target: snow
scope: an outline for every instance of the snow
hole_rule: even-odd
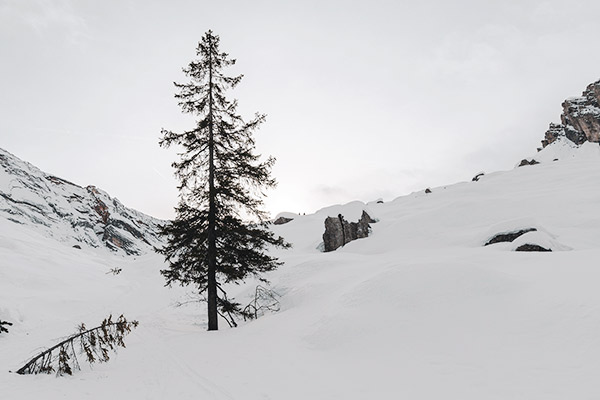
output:
[[[122,398],[135,399],[528,399],[591,399],[600,397],[600,300],[598,259],[600,255],[600,186],[600,152],[596,143],[574,148],[555,142],[534,156],[541,164],[486,174],[477,182],[465,182],[432,189],[432,194],[416,193],[383,203],[354,203],[332,206],[307,216],[293,215],[294,220],[272,228],[295,244],[293,250],[275,252],[286,264],[268,275],[273,290],[280,294],[281,310],[230,330],[222,320],[220,332],[206,332],[205,304],[175,307],[176,301],[185,301],[191,289],[166,287],[158,271],[165,266],[158,254],[124,257],[94,248],[75,249],[34,229],[0,218],[0,318],[14,323],[8,334],[0,334],[0,390],[6,399]],[[71,377],[21,376],[6,371],[17,369],[37,351],[74,332],[78,323],[97,324],[110,313],[141,321],[140,326],[125,339],[127,346],[104,365],[85,366]],[[357,240],[332,253],[319,253],[324,218],[342,213],[348,221],[356,221],[364,209],[377,220],[369,238]],[[537,229],[511,242],[482,246],[494,234],[532,227]],[[250,302],[257,281],[229,288],[241,303]],[[512,251],[525,242],[553,248],[552,253],[528,253]],[[119,275],[107,273],[113,267],[123,268]]]
[[[533,157],[536,160],[540,162],[552,162],[556,159],[561,160],[581,160],[592,163],[600,157],[600,146],[596,143],[586,142],[582,145],[578,146],[564,136],[560,136],[559,138]]]

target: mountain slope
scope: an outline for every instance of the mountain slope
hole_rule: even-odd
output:
[[[600,291],[596,290],[600,274],[600,218],[596,211],[600,202],[600,149],[593,142],[566,149],[553,142],[537,155],[545,163],[484,175],[480,180],[431,189],[432,193],[419,192],[385,203],[353,203],[330,207],[272,228],[295,245],[291,251],[276,251],[287,264],[268,275],[273,290],[280,294],[281,310],[235,328],[206,333],[204,305],[174,306],[177,301],[187,301],[192,289],[166,288],[158,271],[164,265],[154,253],[127,259],[92,247],[73,252],[70,243],[56,241],[32,228],[0,218],[0,318],[14,322],[9,334],[0,335],[0,386],[8,399],[50,398],[217,399],[535,399],[597,398],[600,394],[597,372],[600,368]],[[71,378],[18,376],[4,371],[17,369],[36,350],[73,331],[79,322],[94,324],[111,312],[140,320],[140,327],[127,338],[127,346],[107,364],[84,368]],[[326,216],[342,215],[355,222],[363,209],[378,220],[368,238],[357,240],[331,253],[318,251]],[[530,227],[537,228],[511,243],[484,244],[495,234]],[[230,289],[242,304],[252,300],[257,281]],[[514,252],[520,243],[540,243],[553,249],[552,253]],[[105,273],[116,265],[124,270],[119,276]]]
[[[16,224],[23,224],[58,240],[75,246],[106,247],[116,252],[132,255],[138,255],[149,251],[159,243],[158,234],[158,226],[161,221],[126,207],[103,191],[93,186],[81,187],[58,177],[46,174],[30,164],[21,160],[0,148],[0,216]]]

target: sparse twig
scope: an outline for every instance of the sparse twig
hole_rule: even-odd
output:
[[[259,285],[256,287],[254,300],[244,308],[243,313],[244,318],[255,319],[264,314],[265,311],[278,312],[280,309],[280,303],[278,299],[281,296],[276,292]]]
[[[266,311],[277,312],[280,310],[280,303],[278,299],[281,296],[276,292],[258,284],[255,290],[254,299],[242,309],[240,304],[229,299],[225,290],[224,291],[218,283],[217,287],[219,294],[217,297],[218,311],[218,315],[226,321],[230,327],[237,327],[236,317],[241,316],[245,321],[255,319],[263,315]],[[174,306],[179,307],[193,303],[207,302],[206,297],[188,294],[185,300],[176,302]]]
[[[122,268],[118,267],[114,267],[116,268],[112,268],[105,274],[111,274],[116,275],[120,274],[121,271],[122,273]]]
[[[222,296],[218,296],[218,315],[224,319],[230,327],[237,327],[237,323],[236,323],[232,313],[231,307],[228,307],[228,304],[232,304],[228,300],[225,292],[222,290]],[[189,304],[206,302],[207,298],[204,296],[186,294],[186,300],[180,301],[175,302],[175,307],[181,307]],[[216,286],[220,289],[219,285]]]

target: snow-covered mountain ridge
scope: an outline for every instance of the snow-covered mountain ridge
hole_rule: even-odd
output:
[[[150,251],[159,243],[158,228],[161,221],[124,206],[115,198],[110,197],[107,193],[93,186],[82,187],[61,178],[44,173],[34,166],[19,159],[5,150],[0,149],[0,218],[4,218],[16,224],[27,225],[48,236],[73,246],[106,247],[116,252],[131,255],[137,255]]]
[[[357,202],[324,208],[309,216],[295,216],[289,212],[277,215],[295,219],[284,225],[273,227],[278,233],[285,232],[285,237],[294,237],[291,242],[305,250],[317,248],[323,232],[323,219],[341,214],[350,220],[357,220],[363,210],[382,222],[372,225],[373,237],[359,240],[351,245],[388,252],[417,247],[433,248],[457,245],[471,247],[480,247],[495,234],[530,227],[536,228],[537,232],[531,232],[514,242],[494,246],[513,250],[527,238],[549,245],[556,251],[600,247],[600,241],[593,235],[578,235],[583,232],[574,230],[576,236],[564,235],[563,228],[570,232],[584,220],[586,225],[593,225],[592,221],[597,221],[600,229],[600,218],[591,212],[594,208],[600,192],[595,179],[600,177],[600,146],[588,141],[579,146],[564,138],[560,138],[533,155],[540,165],[517,167],[513,170],[489,173],[481,176],[477,182],[464,182],[430,189],[431,193],[421,191],[381,204],[376,201],[367,203]],[[393,247],[387,242],[377,244],[379,235],[398,238]],[[294,230],[294,224],[303,226]],[[437,233],[443,227],[444,234]],[[302,235],[309,230],[311,235]],[[572,186],[580,189],[571,191]]]
[[[541,400],[594,399],[600,397],[597,373],[600,367],[600,294],[598,290],[600,249],[600,147],[595,143],[576,144],[559,138],[534,156],[541,163],[483,175],[478,181],[435,187],[385,202],[356,202],[328,207],[310,215],[283,214],[294,220],[271,228],[294,244],[293,250],[274,252],[286,264],[266,276],[281,302],[281,310],[230,330],[223,322],[218,332],[206,332],[205,304],[176,307],[177,302],[189,301],[194,289],[166,288],[159,270],[165,267],[161,256],[149,253],[133,258],[89,247],[78,250],[39,231],[43,225],[17,224],[0,216],[0,319],[13,322],[9,334],[0,334],[0,386],[3,396],[15,400],[81,398],[249,400],[280,399],[382,399]],[[139,320],[141,325],[127,338],[127,347],[105,364],[82,367],[73,377],[21,376],[5,372],[19,368],[36,351],[73,332],[78,323],[95,324],[111,313]],[[330,253],[319,252],[326,217],[340,214],[355,222],[364,210],[378,220],[368,238],[356,240]],[[258,282],[251,281],[228,290],[242,305],[252,301]],[[494,234],[535,227],[512,242],[485,245]],[[517,246],[531,242],[551,248],[552,252],[516,252]],[[119,275],[106,274],[113,267],[123,268]]]

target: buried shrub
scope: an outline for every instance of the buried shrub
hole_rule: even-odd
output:
[[[61,342],[35,356],[16,372],[20,374],[34,374],[55,372],[59,377],[65,374],[72,375],[73,369],[81,369],[77,355],[83,355],[88,363],[109,361],[109,350],[116,351],[117,347],[125,348],[124,337],[139,325],[138,321],[128,321],[122,314],[117,321],[112,321],[112,315],[102,321],[100,326],[88,330],[83,323],[78,327],[78,333],[72,335]]]
[[[0,333],[7,333],[9,332],[6,326],[12,326],[13,324],[7,321],[0,320]]]
[[[243,311],[244,319],[256,319],[267,311],[274,312],[280,311],[280,303],[278,299],[281,296],[276,292],[259,285],[256,287],[254,300],[245,307]]]

